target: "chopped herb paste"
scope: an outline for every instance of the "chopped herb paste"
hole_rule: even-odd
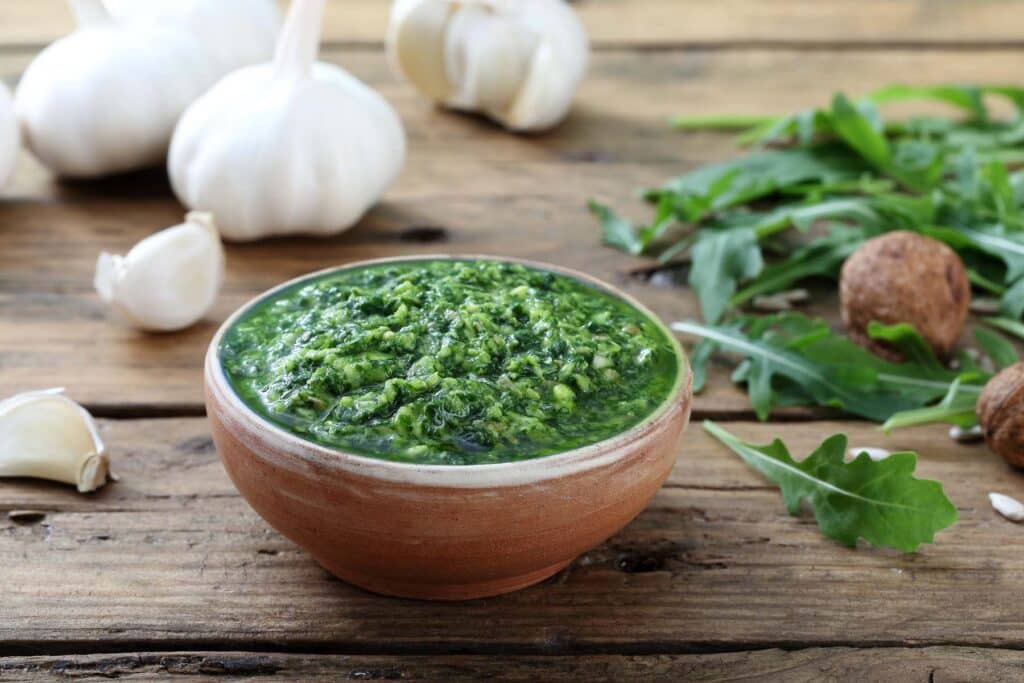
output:
[[[535,458],[595,443],[622,432],[642,421],[668,398],[681,368],[675,345],[662,327],[621,299],[569,277],[502,261],[437,259],[371,265],[304,280],[257,303],[228,330],[219,348],[226,376],[243,401],[274,424],[324,446],[382,459],[428,464],[457,465],[489,464]]]

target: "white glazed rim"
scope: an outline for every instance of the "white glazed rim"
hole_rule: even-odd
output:
[[[315,463],[318,467],[337,467],[355,474],[390,482],[419,486],[462,488],[490,488],[500,486],[518,486],[566,476],[613,463],[656,437],[660,423],[672,415],[692,377],[688,360],[676,336],[656,315],[629,295],[594,277],[571,269],[524,259],[472,254],[463,255],[429,254],[363,260],[327,268],[297,277],[265,291],[237,309],[220,327],[207,348],[205,376],[211,392],[225,404],[232,406],[234,414],[221,416],[227,422],[246,422],[250,430],[263,436],[266,443],[246,437],[245,430],[228,428],[245,446],[279,466],[293,468],[299,464],[288,459]],[[256,305],[280,291],[303,281],[317,279],[333,273],[380,264],[433,260],[485,260],[517,264],[570,277],[595,287],[628,303],[650,319],[670,340],[680,365],[675,382],[666,399],[643,420],[626,431],[601,441],[568,451],[521,461],[473,465],[430,465],[383,460],[330,448],[291,433],[267,420],[243,402],[227,379],[220,357],[221,339],[237,320]]]

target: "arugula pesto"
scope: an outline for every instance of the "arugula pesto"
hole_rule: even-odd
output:
[[[276,425],[319,444],[382,459],[428,464],[465,465],[507,462],[545,456],[605,440],[641,422],[669,397],[681,368],[675,345],[664,328],[623,300],[566,276],[498,260],[436,260],[370,265],[302,281],[257,303],[226,332],[219,351],[228,381],[246,404]]]

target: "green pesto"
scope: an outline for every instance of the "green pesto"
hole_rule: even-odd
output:
[[[502,261],[438,259],[366,266],[304,280],[259,302],[228,330],[219,349],[227,379],[244,402],[273,423],[318,444],[380,459],[427,464],[462,465],[499,463],[545,456],[605,440],[641,422],[669,397],[679,371],[679,358],[664,329],[623,300],[569,277]]]

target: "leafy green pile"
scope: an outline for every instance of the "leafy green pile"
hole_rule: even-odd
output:
[[[846,463],[847,437],[841,434],[829,437],[811,454],[800,461],[794,460],[785,445],[779,439],[768,445],[756,445],[744,442],[713,422],[705,421],[704,428],[754,468],[780,487],[789,514],[797,515],[804,500],[809,502],[822,533],[852,548],[860,537],[877,546],[887,546],[909,552],[915,551],[921,543],[932,543],[935,533],[953,524],[958,519],[958,511],[946,496],[939,482],[915,479],[912,475],[916,464],[916,454],[908,452],[895,453],[880,461],[874,461],[862,451],[850,462]]]
[[[740,309],[757,296],[777,294],[815,277],[837,279],[843,262],[866,240],[889,231],[911,230],[946,243],[961,256],[975,291],[999,298],[1000,316],[986,320],[990,326],[1024,338],[1024,171],[1013,170],[1024,161],[1024,89],[993,86],[890,86],[856,101],[836,93],[829,107],[808,109],[786,117],[707,117],[675,120],[678,129],[741,128],[740,145],[755,147],[744,156],[697,169],[642,193],[654,210],[649,223],[638,227],[594,199],[589,207],[601,222],[604,242],[632,254],[654,257],[663,270],[688,270],[688,282],[698,297],[704,322],[678,321],[672,328],[701,339],[692,352],[695,389],[703,387],[711,355],[725,351],[739,358],[732,379],[746,388],[756,415],[764,421],[775,407],[798,405],[826,406],[877,422],[887,429],[940,421],[966,427],[976,424],[975,406],[984,386],[996,370],[1018,361],[1015,346],[988,328],[974,331],[983,355],[960,352],[951,364],[942,363],[911,325],[871,325],[867,333],[902,352],[903,362],[882,360],[821,322],[793,313],[762,316],[744,315]],[[779,486],[791,514],[809,501],[824,534],[852,546],[860,536],[874,544],[912,550],[955,521],[958,514],[937,483],[913,479],[915,455],[901,452],[875,463],[865,453],[845,464],[846,436],[832,436],[805,460],[795,462],[781,441],[763,447],[745,443],[710,422],[704,428]],[[879,113],[880,105],[909,100],[932,100],[961,111],[961,118],[926,116],[887,122]],[[994,120],[986,100],[994,98],[1007,101],[1015,114],[1008,120]]]
[[[1001,298],[1001,314],[1016,321],[1024,314],[1024,171],[1011,170],[1024,159],[1024,89],[992,86],[891,86],[854,102],[838,93],[828,108],[804,110],[788,117],[764,119],[742,134],[741,143],[758,147],[743,157],[700,168],[643,192],[655,213],[648,225],[635,226],[604,205],[591,200],[590,209],[601,221],[605,243],[635,254],[651,255],[667,268],[689,260],[689,283],[698,295],[704,320],[712,325],[757,295],[781,292],[811,277],[837,277],[842,261],[866,239],[891,230],[913,230],[947,243],[962,256],[974,288]],[[926,115],[896,122],[882,120],[878,107],[889,102],[926,98],[952,105],[965,113],[962,120]],[[736,117],[676,120],[676,126],[687,129],[733,127]],[[1010,121],[994,121],[986,104],[986,96],[1005,98],[1016,112]],[[825,226],[795,248],[781,239],[789,232],[808,233],[818,225]]]

